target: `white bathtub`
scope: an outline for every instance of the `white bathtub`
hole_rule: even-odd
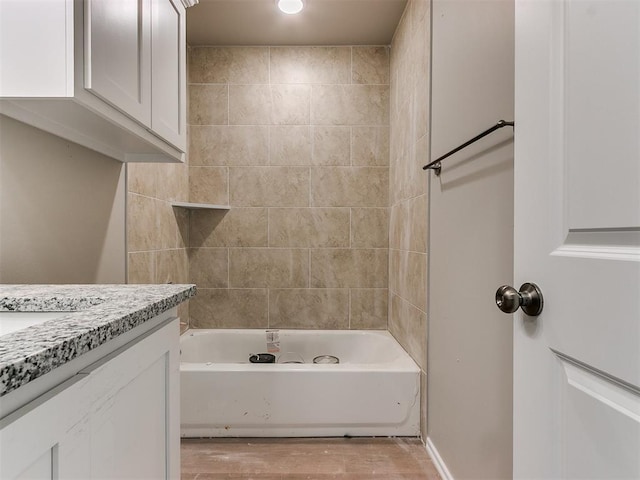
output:
[[[305,364],[252,364],[248,361],[250,354],[267,352],[265,330],[189,330],[181,338],[181,436],[186,437],[286,437],[347,436],[419,436],[420,408],[420,372],[415,363],[387,331],[354,331],[280,330],[280,352],[296,352],[304,356]],[[340,363],[336,365],[313,364],[313,358],[320,355],[332,355],[339,358]]]

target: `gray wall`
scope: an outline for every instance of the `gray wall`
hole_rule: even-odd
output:
[[[119,162],[4,116],[0,116],[0,283],[125,283],[125,183],[124,166]]]
[[[501,314],[493,304],[497,286],[512,283],[513,235],[513,131],[506,127],[445,161],[441,178],[430,173],[430,220],[428,382],[428,439],[454,478],[512,478],[512,316]],[[514,115],[514,3],[508,0],[433,0],[431,154],[434,159],[502,119],[512,120]]]

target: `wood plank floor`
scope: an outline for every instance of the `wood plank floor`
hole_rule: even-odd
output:
[[[264,438],[244,439],[183,439],[181,450],[181,480],[220,480],[225,479],[264,480],[440,480],[439,476],[420,440],[415,438]]]

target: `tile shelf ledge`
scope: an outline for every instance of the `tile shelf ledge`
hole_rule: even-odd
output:
[[[200,209],[223,210],[230,210],[230,206],[226,205],[220,205],[203,203],[181,202],[172,202],[172,206],[181,208],[190,209]]]

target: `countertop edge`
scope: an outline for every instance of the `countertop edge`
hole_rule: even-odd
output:
[[[70,311],[59,319],[46,322],[0,337],[0,397],[5,395],[129,331],[196,295],[196,285],[77,285],[52,286],[0,285],[0,309],[11,311],[48,311],[47,307],[65,305],[69,308],[80,306],[79,311]]]

